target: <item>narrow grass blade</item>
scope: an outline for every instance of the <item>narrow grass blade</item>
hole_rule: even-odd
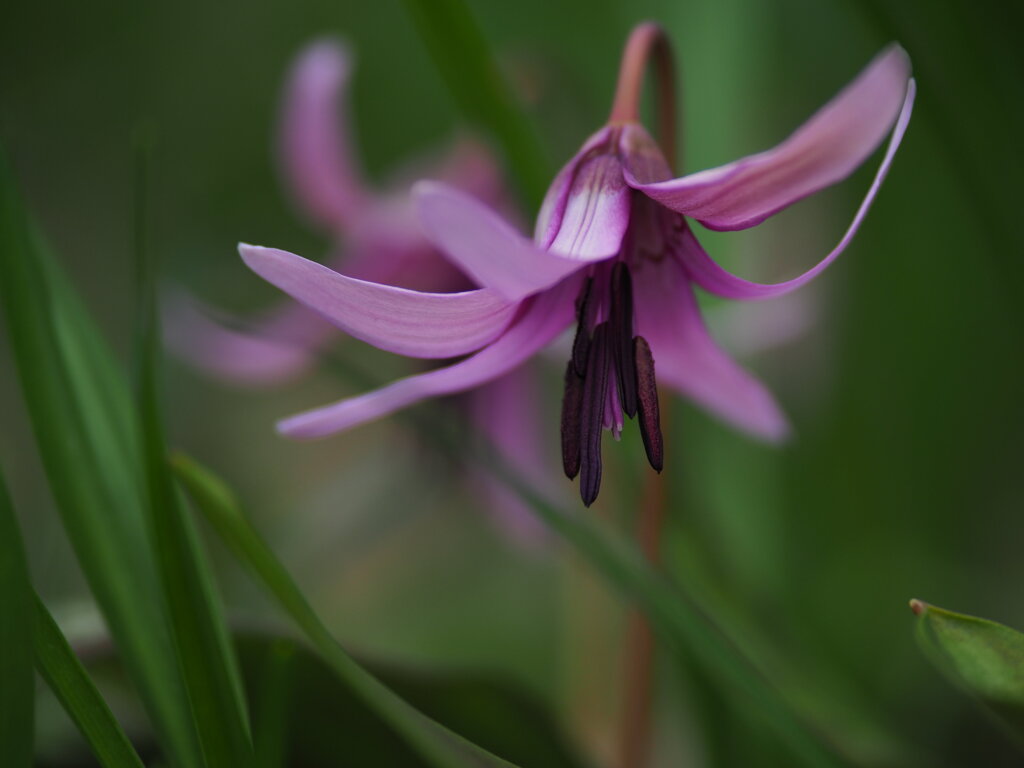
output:
[[[498,142],[504,152],[509,173],[518,183],[529,204],[537,208],[553,175],[535,130],[500,71],[487,41],[464,0],[405,0],[405,5],[443,78],[466,117],[488,133]]]
[[[49,482],[71,544],[146,709],[168,762],[179,768],[196,768],[202,764],[185,690],[173,659],[174,651],[143,512],[144,485],[134,429],[135,417],[126,384],[93,324],[31,226],[15,188],[4,157],[0,156],[0,295],[19,379]]]
[[[3,748],[4,764],[16,768],[28,768],[33,762],[34,689],[35,683],[32,665],[33,627],[33,613],[32,596],[27,563],[19,528],[3,477],[0,472],[0,604],[4,613],[0,625],[0,744]]]
[[[910,606],[917,616],[917,637],[922,648],[933,663],[960,687],[978,700],[999,719],[1020,747],[1024,748],[1024,634],[996,622],[956,613],[913,599]]]
[[[277,639],[269,643],[262,666],[261,684],[257,692],[254,716],[254,736],[256,756],[255,768],[283,768],[286,764],[288,737],[288,714],[291,665],[296,652],[295,644],[291,640]]]
[[[751,659],[685,589],[651,568],[636,549],[610,534],[589,517],[568,512],[551,503],[506,464],[492,448],[465,452],[466,438],[449,420],[422,408],[398,413],[398,417],[433,447],[478,464],[519,496],[540,521],[567,541],[611,586],[638,605],[651,619],[667,651],[684,667],[695,661],[735,707],[749,719],[766,724],[800,761],[799,765],[831,767],[851,764],[847,756],[840,754],[824,730],[783,695],[755,661]],[[324,359],[336,373],[360,389],[372,389],[380,385],[373,377],[344,358],[329,356]]]
[[[145,202],[147,149],[138,151],[137,167],[135,235],[140,304],[138,326],[138,398],[150,524],[152,529],[154,552],[169,610],[177,658],[184,678],[201,747],[209,768],[235,768],[253,763],[253,755],[238,666],[204,552],[169,467],[161,413],[158,377],[159,323],[156,309],[155,262],[146,244]]]
[[[37,596],[33,604],[35,639],[35,666],[90,746],[99,763],[106,768],[142,768],[143,763],[119,725],[42,601]]]
[[[416,710],[386,687],[351,658],[334,638],[307,601],[294,581],[263,540],[242,515],[230,491],[220,480],[188,458],[180,455],[172,460],[175,471],[199,509],[217,533],[245,565],[249,568],[306,635],[316,649],[344,683],[400,735],[426,760],[439,768],[455,768],[507,766],[511,764],[477,747]]]

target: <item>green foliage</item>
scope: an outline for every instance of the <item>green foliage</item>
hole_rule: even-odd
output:
[[[417,711],[359,665],[336,641],[310,605],[290,575],[256,531],[242,515],[230,491],[224,483],[187,457],[177,455],[173,464],[178,476],[200,510],[218,534],[247,568],[251,570],[305,634],[332,669],[365,703],[407,740],[420,755],[439,768],[463,768],[467,766],[502,766],[511,764],[490,754]]]
[[[34,651],[36,667],[65,710],[89,744],[100,764],[105,768],[142,768],[142,762],[57,625],[38,596],[35,600],[33,624],[35,629]]]
[[[516,181],[531,207],[539,206],[552,175],[541,144],[531,123],[499,70],[490,46],[464,0],[405,0],[405,4],[446,83],[467,119],[483,129],[496,140],[505,156],[510,177]]]
[[[184,678],[196,729],[208,768],[232,768],[253,763],[253,754],[240,677],[222,611],[204,551],[167,464],[167,452],[161,415],[158,378],[159,330],[156,307],[156,264],[146,246],[145,198],[145,150],[141,150],[138,165],[139,178],[136,191],[136,243],[140,304],[138,331],[139,348],[138,395],[150,525],[179,664]]]
[[[28,221],[4,160],[0,156],[0,293],[21,385],[45,469],[66,530],[80,564],[152,720],[169,761],[181,768],[194,768],[203,765],[179,668],[168,660],[176,658],[145,519],[143,477],[135,419],[127,387],[97,331]]]
[[[32,595],[27,564],[19,528],[2,473],[0,473],[0,603],[3,613],[0,623],[0,738],[5,764],[15,768],[31,766],[33,750],[34,678],[32,669],[33,617]]]
[[[431,765],[419,755],[347,685],[319,655],[303,643],[289,638],[247,633],[235,637],[247,685],[254,691],[253,710],[258,713],[261,699],[280,712],[264,720],[279,731],[280,747],[277,765],[285,754],[289,764],[332,765],[342,751],[353,765],[399,765],[414,768]],[[366,665],[375,675],[419,710],[493,752],[504,755],[518,764],[535,768],[578,768],[581,764],[566,746],[546,711],[534,699],[487,675],[445,672],[383,663],[379,659]],[[254,727],[258,745],[265,736],[257,718]]]
[[[1019,745],[1024,749],[1024,634],[995,622],[946,610],[914,599],[910,605],[918,616],[917,627],[918,641],[930,659],[962,688],[975,697],[1002,721]]]

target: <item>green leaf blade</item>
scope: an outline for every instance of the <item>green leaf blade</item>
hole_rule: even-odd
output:
[[[142,768],[143,764],[137,753],[74,653],[58,626],[43,603],[36,597],[34,602],[35,666],[90,746],[97,759],[104,768]]]
[[[294,581],[263,540],[242,515],[231,493],[223,482],[189,458],[179,455],[173,459],[174,470],[201,512],[224,542],[271,593],[280,605],[306,635],[318,652],[345,684],[414,748],[425,760],[439,768],[499,768],[513,765],[471,743],[419,712],[381,683],[354,660],[338,643],[305,598]]]
[[[540,204],[553,175],[542,146],[531,123],[502,74],[492,53],[489,44],[464,0],[405,0],[405,5],[445,82],[466,118],[492,136],[502,149],[510,175],[518,184],[528,203],[535,208]]]
[[[942,671],[994,713],[1016,738],[1019,745],[1024,746],[1024,634],[996,622],[951,611],[913,599],[910,606],[917,616],[917,637],[925,653]]]
[[[168,761],[182,768],[198,768],[203,765],[184,687],[175,665],[167,663],[174,653],[143,511],[144,490],[133,425],[136,419],[122,374],[113,365],[109,351],[52,258],[32,229],[4,156],[0,155],[0,296],[21,387],[48,480],[74,551],[149,715]]]
[[[0,624],[0,729],[0,744],[2,744],[5,763],[13,768],[26,768],[32,764],[34,720],[33,629],[33,615],[32,594],[27,563],[19,528],[2,473],[0,473],[0,605],[4,609]]]
[[[136,209],[135,235],[140,304],[138,327],[138,413],[154,552],[169,613],[174,643],[192,710],[194,724],[208,768],[234,768],[255,762],[240,672],[210,568],[191,517],[187,513],[167,460],[167,447],[160,405],[159,369],[160,327],[156,305],[156,263],[146,245],[146,222],[145,218],[147,147],[140,147],[137,162]]]

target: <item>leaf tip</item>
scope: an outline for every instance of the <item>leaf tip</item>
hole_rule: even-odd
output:
[[[915,598],[909,601],[909,606],[912,612],[917,616],[922,615],[927,609],[929,607],[927,603]]]

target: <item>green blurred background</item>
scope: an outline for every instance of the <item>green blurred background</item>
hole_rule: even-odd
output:
[[[683,92],[683,171],[720,163],[774,145],[844,84],[889,40],[898,40],[910,52],[920,91],[910,130],[877,202],[851,249],[806,292],[814,322],[797,340],[745,361],[762,375],[794,420],[797,438],[780,451],[755,445],[686,406],[676,407],[668,440],[673,488],[668,564],[730,620],[744,641],[767,652],[811,705],[833,711],[871,764],[1019,765],[999,733],[929,667],[914,644],[908,598],[917,597],[1024,628],[1024,475],[1021,471],[1024,235],[1019,223],[1024,125],[1023,6],[990,0],[962,3],[907,0],[725,0],[718,2],[472,1],[470,5],[536,125],[553,167],[565,161],[606,116],[622,41],[636,20],[661,20],[675,42]],[[228,309],[258,308],[278,298],[236,258],[237,240],[271,244],[316,257],[328,245],[301,223],[279,182],[272,150],[280,87],[293,55],[312,38],[332,33],[349,41],[357,54],[351,112],[362,163],[374,180],[451,139],[459,113],[399,0],[212,4],[186,0],[172,4],[13,4],[0,27],[0,132],[33,209],[110,339],[128,359],[133,308],[130,240],[132,132],[141,122],[155,126],[158,140],[153,177],[154,237],[167,278]],[[274,419],[355,391],[328,371],[283,389],[245,392],[169,364],[167,411],[174,441],[230,477],[271,540],[347,644],[382,660],[499,675],[548,699],[584,752],[605,757],[613,744],[622,608],[585,566],[558,546],[523,548],[496,529],[456,467],[391,419],[318,444],[291,444],[273,434]],[[5,341],[0,336],[0,457],[21,510],[36,584],[44,596],[88,616],[81,584],[42,477]],[[849,181],[747,233],[700,236],[712,253],[752,278],[780,279],[812,264],[838,240],[870,180],[877,157]],[[699,669],[684,677],[664,669],[658,737],[665,765],[697,764],[705,752],[722,765],[785,764],[762,735],[745,731],[707,690]],[[593,513],[625,524],[639,471],[635,447],[607,443],[609,489]],[[222,572],[233,616],[264,621],[267,609],[233,566]],[[404,369],[402,362],[346,346],[383,381]],[[553,365],[547,410],[554,415],[560,393]],[[744,316],[753,324],[771,307],[759,305]]]

